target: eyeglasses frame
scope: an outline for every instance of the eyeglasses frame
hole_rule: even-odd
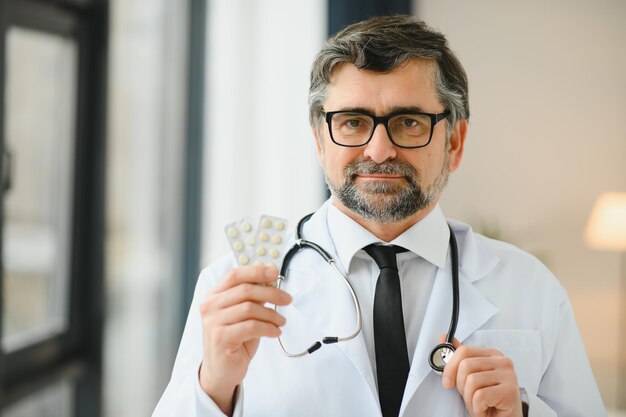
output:
[[[450,115],[449,109],[441,113],[432,113],[416,112],[398,111],[382,116],[378,116],[362,111],[340,110],[341,111],[322,112],[326,121],[332,142],[339,146],[348,147],[359,147],[367,145],[371,140],[378,125],[382,123],[391,142],[398,147],[408,149],[413,149],[425,147],[430,144],[436,124]],[[419,115],[428,116],[431,121],[431,127],[428,141],[424,145],[408,146],[400,145],[394,141],[389,129],[388,123],[390,119],[399,115]],[[368,139],[364,143],[356,145],[347,145],[337,142],[334,138],[332,131],[332,117],[336,114],[341,114],[343,113],[350,113],[359,114],[370,117],[374,122],[372,130]]]

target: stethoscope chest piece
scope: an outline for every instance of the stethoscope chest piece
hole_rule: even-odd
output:
[[[429,364],[436,373],[440,375],[442,374],[445,366],[450,360],[454,354],[455,350],[454,346],[450,343],[443,343],[436,346],[431,353],[429,357]]]

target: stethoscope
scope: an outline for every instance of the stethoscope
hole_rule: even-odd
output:
[[[356,328],[351,334],[342,337],[336,336],[329,336],[323,337],[321,342],[317,341],[304,351],[297,353],[288,352],[279,335],[278,340],[281,350],[286,357],[295,358],[302,357],[312,353],[321,348],[323,344],[330,344],[352,340],[362,331],[362,320],[359,300],[346,275],[340,271],[331,255],[323,248],[315,243],[302,238],[302,230],[304,223],[309,220],[313,213],[302,218],[298,223],[296,230],[295,244],[286,252],[275,287],[280,288],[282,283],[286,278],[286,272],[292,259],[301,249],[308,248],[312,249],[318,253],[344,281],[351,295],[356,311]],[[445,342],[435,346],[428,358],[429,365],[436,373],[441,374],[454,353],[455,349],[452,343],[458,322],[459,310],[459,274],[457,241],[452,230],[449,225],[450,231],[450,244],[452,268],[452,276],[453,298],[451,319]],[[278,311],[278,306],[274,305],[274,310]]]

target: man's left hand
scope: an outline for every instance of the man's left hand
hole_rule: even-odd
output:
[[[471,417],[522,417],[522,406],[517,378],[512,360],[496,349],[469,346],[461,345],[456,339],[452,342],[456,349],[455,353],[445,367],[442,377],[442,383],[445,388],[451,388],[456,387],[464,400],[467,411]]]

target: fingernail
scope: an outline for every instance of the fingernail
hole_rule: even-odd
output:
[[[449,377],[442,377],[442,383],[445,388],[450,388],[451,386],[451,381]]]

